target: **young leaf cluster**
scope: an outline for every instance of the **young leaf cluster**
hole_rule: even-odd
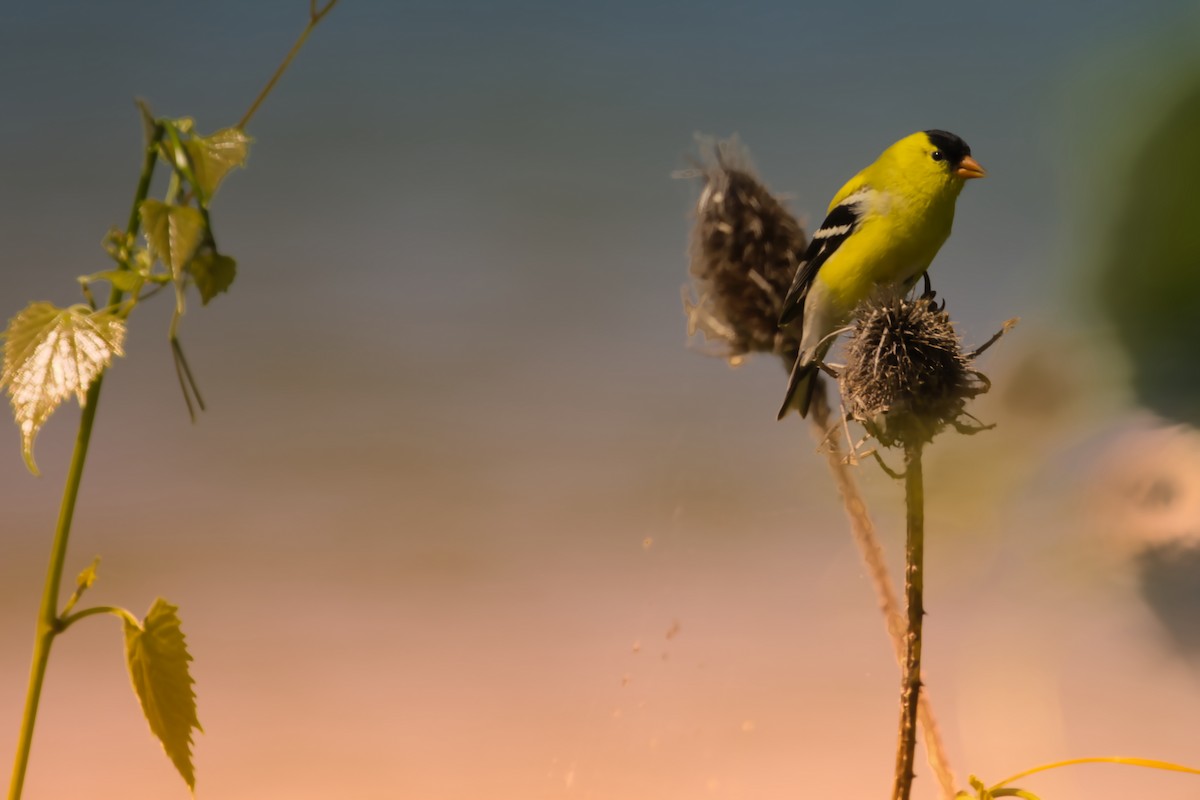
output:
[[[156,119],[140,104],[146,133],[146,158],[141,181],[126,231],[112,229],[102,243],[114,267],[78,278],[86,303],[62,308],[41,300],[30,304],[11,319],[4,333],[4,357],[0,385],[7,389],[21,437],[22,452],[29,470],[37,475],[33,452],[35,437],[58,406],[73,394],[83,406],[90,386],[122,351],[127,319],[139,302],[168,286],[174,288],[175,304],[169,335],[176,368],[190,412],[193,398],[203,407],[177,337],[179,323],[186,310],[186,289],[194,285],[203,305],[230,287],[236,275],[236,260],[218,250],[208,207],[229,171],[245,164],[251,139],[239,128],[226,128],[206,136],[198,134],[191,119]],[[160,161],[172,169],[163,199],[147,197],[155,164]],[[110,285],[109,302],[98,305],[91,288],[101,281]]]
[[[969,778],[973,793],[965,790],[958,793],[955,800],[993,800],[1004,797],[1016,797],[1025,800],[1041,800],[1038,796],[1029,791],[1011,787],[994,787],[989,789],[982,781],[972,774]]]

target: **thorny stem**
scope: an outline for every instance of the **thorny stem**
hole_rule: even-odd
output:
[[[922,443],[906,443],[905,489],[906,493],[906,557],[905,584],[908,624],[905,642],[906,646],[901,692],[901,709],[893,800],[909,800],[914,776],[913,766],[916,735],[917,710],[921,687],[922,626],[924,613],[923,597],[924,503],[922,456]]]
[[[83,407],[75,445],[65,485],[46,578],[38,614],[30,677],[9,790],[9,800],[18,800],[22,792],[43,683],[53,640],[63,629],[58,609],[58,600],[72,521],[104,376],[102,371],[89,387]],[[146,146],[141,173],[126,231],[128,240],[136,237],[140,223],[139,209],[148,194],[157,157],[158,143],[163,133],[162,126],[156,126],[154,134]],[[113,306],[121,301],[123,293],[114,286],[111,290],[108,305]]]
[[[905,621],[889,572],[883,548],[851,468],[844,460],[835,437],[825,436],[830,423],[830,409],[824,395],[818,391],[814,398],[810,417],[815,438],[822,442],[828,465],[849,520],[851,534],[875,591],[897,662],[902,667],[905,662]],[[927,759],[938,781],[943,800],[954,800],[957,782],[941,738],[929,693],[925,690],[918,697],[918,717],[922,730]]]
[[[333,8],[340,0],[330,0],[322,7],[318,8],[316,0],[310,0],[310,15],[308,23],[272,76],[235,127],[243,131],[258,109],[288,68],[294,58],[302,48],[313,30]]]

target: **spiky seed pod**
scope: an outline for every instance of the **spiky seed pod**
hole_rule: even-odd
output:
[[[745,151],[736,138],[702,145],[697,172],[705,181],[696,210],[690,268],[696,289],[684,288],[684,303],[689,322],[689,336],[700,330],[706,340],[720,342],[720,354],[737,363],[748,352],[767,352],[780,356],[789,370],[798,353],[799,343],[795,333],[780,331],[777,324],[783,301],[808,242],[796,218],[759,181]]]
[[[929,298],[908,299],[893,293],[868,299],[857,309],[854,329],[846,349],[847,362],[838,378],[848,415],[859,422],[884,446],[925,444],[948,425],[964,431],[966,402],[988,390],[987,378],[971,367],[972,355],[964,353],[948,314]]]

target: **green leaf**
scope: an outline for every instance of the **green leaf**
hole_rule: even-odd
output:
[[[78,277],[77,281],[85,285],[102,281],[106,281],[119,291],[131,294],[137,292],[145,281],[146,276],[134,270],[113,269]]]
[[[188,668],[192,658],[187,649],[176,607],[159,597],[151,607],[140,627],[126,620],[124,626],[127,662],[133,686],[151,730],[160,741],[165,751],[189,787],[194,791],[195,777],[192,761],[192,729],[203,732],[197,717],[193,679]]]
[[[1200,171],[1200,151],[1189,144],[1200,138],[1200,68],[1195,64],[1177,71],[1154,92],[1137,121],[1137,136],[1124,137],[1130,144],[1106,153],[1106,177],[1091,182],[1084,219],[1092,220],[1081,256],[1098,269],[1099,293],[1090,285],[1079,289],[1100,300],[1115,343],[1125,350],[1124,368],[1138,404],[1171,423],[1200,426],[1200,369],[1195,344],[1200,335],[1200,228],[1194,224],[1200,213],[1200,198],[1193,179]]]
[[[233,258],[219,253],[213,247],[202,247],[187,267],[201,295],[202,304],[207,305],[214,296],[228,290],[236,275],[236,262]]]
[[[200,192],[203,203],[207,205],[228,172],[235,168],[244,166],[252,139],[238,128],[225,128],[205,137],[194,136],[184,143],[196,182],[195,188]]]
[[[171,271],[177,281],[182,275],[184,267],[192,257],[204,236],[205,224],[202,213],[190,206],[168,205],[156,199],[144,200],[139,209],[147,241],[152,251]]]
[[[111,311],[91,311],[87,306],[78,305],[63,309],[46,302],[34,302],[11,319],[4,335],[4,363],[0,383],[7,388],[17,424],[21,432],[23,454],[30,472],[39,474],[33,458],[33,442],[41,428],[57,407],[72,394],[84,405],[88,387],[111,362],[113,357],[123,355],[125,322]]]

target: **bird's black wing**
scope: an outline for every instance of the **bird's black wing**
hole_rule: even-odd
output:
[[[820,268],[851,234],[861,221],[863,204],[867,197],[868,189],[863,188],[847,197],[830,211],[821,226],[813,235],[809,246],[798,266],[796,274],[783,304],[779,322],[780,326],[802,321],[805,299],[812,282]]]

